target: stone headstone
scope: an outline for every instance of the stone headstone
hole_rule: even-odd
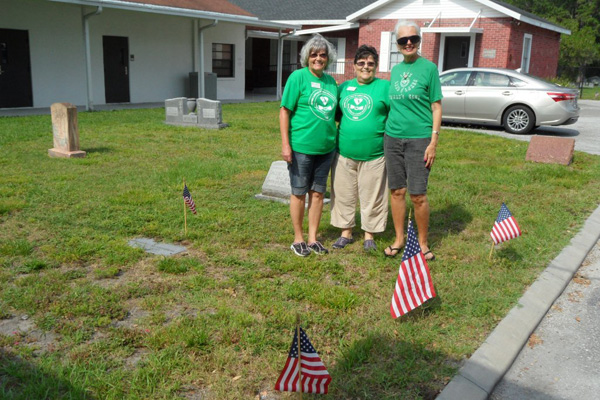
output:
[[[55,103],[51,105],[51,114],[53,134],[53,140],[54,148],[47,150],[50,157],[72,158],[75,157],[81,158],[86,156],[86,152],[79,149],[79,137],[77,117],[77,107],[69,103]]]
[[[182,97],[165,100],[165,105],[166,123],[171,125],[186,126],[192,126],[209,129],[219,129],[229,126],[222,122],[221,102],[205,99],[194,99]]]
[[[263,200],[268,200],[280,202],[288,204],[291,196],[291,187],[288,168],[288,163],[282,160],[280,161],[273,161],[263,184],[261,193],[256,195],[255,198]],[[324,199],[324,203],[329,203],[330,199]]]
[[[565,165],[569,165],[573,158],[575,140],[568,138],[561,138],[545,136],[532,136],[526,155],[526,161],[530,161],[544,163],[555,163]]]
[[[198,117],[198,126],[203,128],[214,129],[220,129],[229,125],[223,123],[222,118],[222,112],[221,105],[220,101],[211,100],[202,98],[196,100],[197,106],[196,108]]]

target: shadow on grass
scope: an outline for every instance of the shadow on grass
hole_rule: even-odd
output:
[[[337,357],[335,365],[328,369],[333,379],[330,389],[334,398],[387,399],[434,399],[443,388],[445,383],[454,375],[459,364],[459,360],[452,360],[448,355],[433,349],[432,343],[415,343],[401,340],[397,337],[374,332],[369,334],[364,338],[348,344]]]
[[[70,383],[24,360],[18,356],[4,350],[0,348],[0,398],[14,400],[21,399],[25,400],[44,399],[70,399],[95,400],[92,396],[83,389],[72,386]]]
[[[429,236],[429,242],[434,244],[443,240],[446,236],[455,235],[463,231],[473,218],[469,210],[459,204],[451,204],[441,209],[431,205]],[[375,235],[387,242],[392,242],[394,239],[394,226],[390,210],[386,229],[383,233]],[[321,232],[323,239],[327,241],[335,241],[340,235],[341,230],[328,224]],[[360,229],[360,211],[357,211],[355,216],[356,226],[354,229],[354,236],[355,240],[362,240],[363,233]],[[414,220],[414,210],[409,200],[407,205],[411,210],[412,217]],[[328,216],[321,221],[328,222]],[[405,232],[406,234],[407,223],[405,221]]]
[[[87,152],[85,153],[110,153],[114,151],[115,150],[109,147],[93,147],[91,148],[87,148],[81,149]]]

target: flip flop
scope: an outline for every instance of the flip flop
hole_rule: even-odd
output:
[[[396,248],[391,247],[391,245],[384,250],[384,254],[386,257],[393,258],[397,256],[400,252],[402,249],[402,247]],[[396,254],[390,254],[386,253],[385,250],[389,250],[390,253],[396,252],[394,253]]]
[[[424,254],[426,261],[434,261],[436,258],[434,254],[433,254],[431,250],[428,251],[424,253]],[[431,254],[433,256],[430,258],[426,258],[427,254]]]

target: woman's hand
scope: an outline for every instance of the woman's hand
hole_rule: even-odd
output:
[[[281,156],[282,154],[282,159],[288,163],[291,163],[292,161],[292,150],[290,145],[289,144],[287,145],[282,145],[282,149]]]
[[[426,149],[425,151],[424,158],[426,168],[431,168],[434,162],[436,155],[436,150],[437,144],[431,143]]]

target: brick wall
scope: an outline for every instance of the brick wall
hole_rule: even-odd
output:
[[[559,55],[560,37],[559,33],[517,21],[511,18],[479,18],[474,27],[483,28],[484,34],[476,34],[473,67],[492,67],[516,69],[520,67],[523,47],[523,38],[525,33],[532,34],[532,48],[530,60],[530,73],[537,76],[546,77],[552,77],[556,76]],[[393,31],[397,20],[361,20],[358,36],[358,43],[372,45],[380,52],[381,31]],[[441,40],[441,33],[424,33],[421,49],[421,55],[439,66],[439,55]],[[435,27],[445,27],[468,26],[472,23],[472,19],[443,19],[436,21]],[[414,20],[422,27],[430,21],[424,20]],[[389,73],[381,73],[377,76],[389,78]],[[488,58],[495,52],[494,58]]]

